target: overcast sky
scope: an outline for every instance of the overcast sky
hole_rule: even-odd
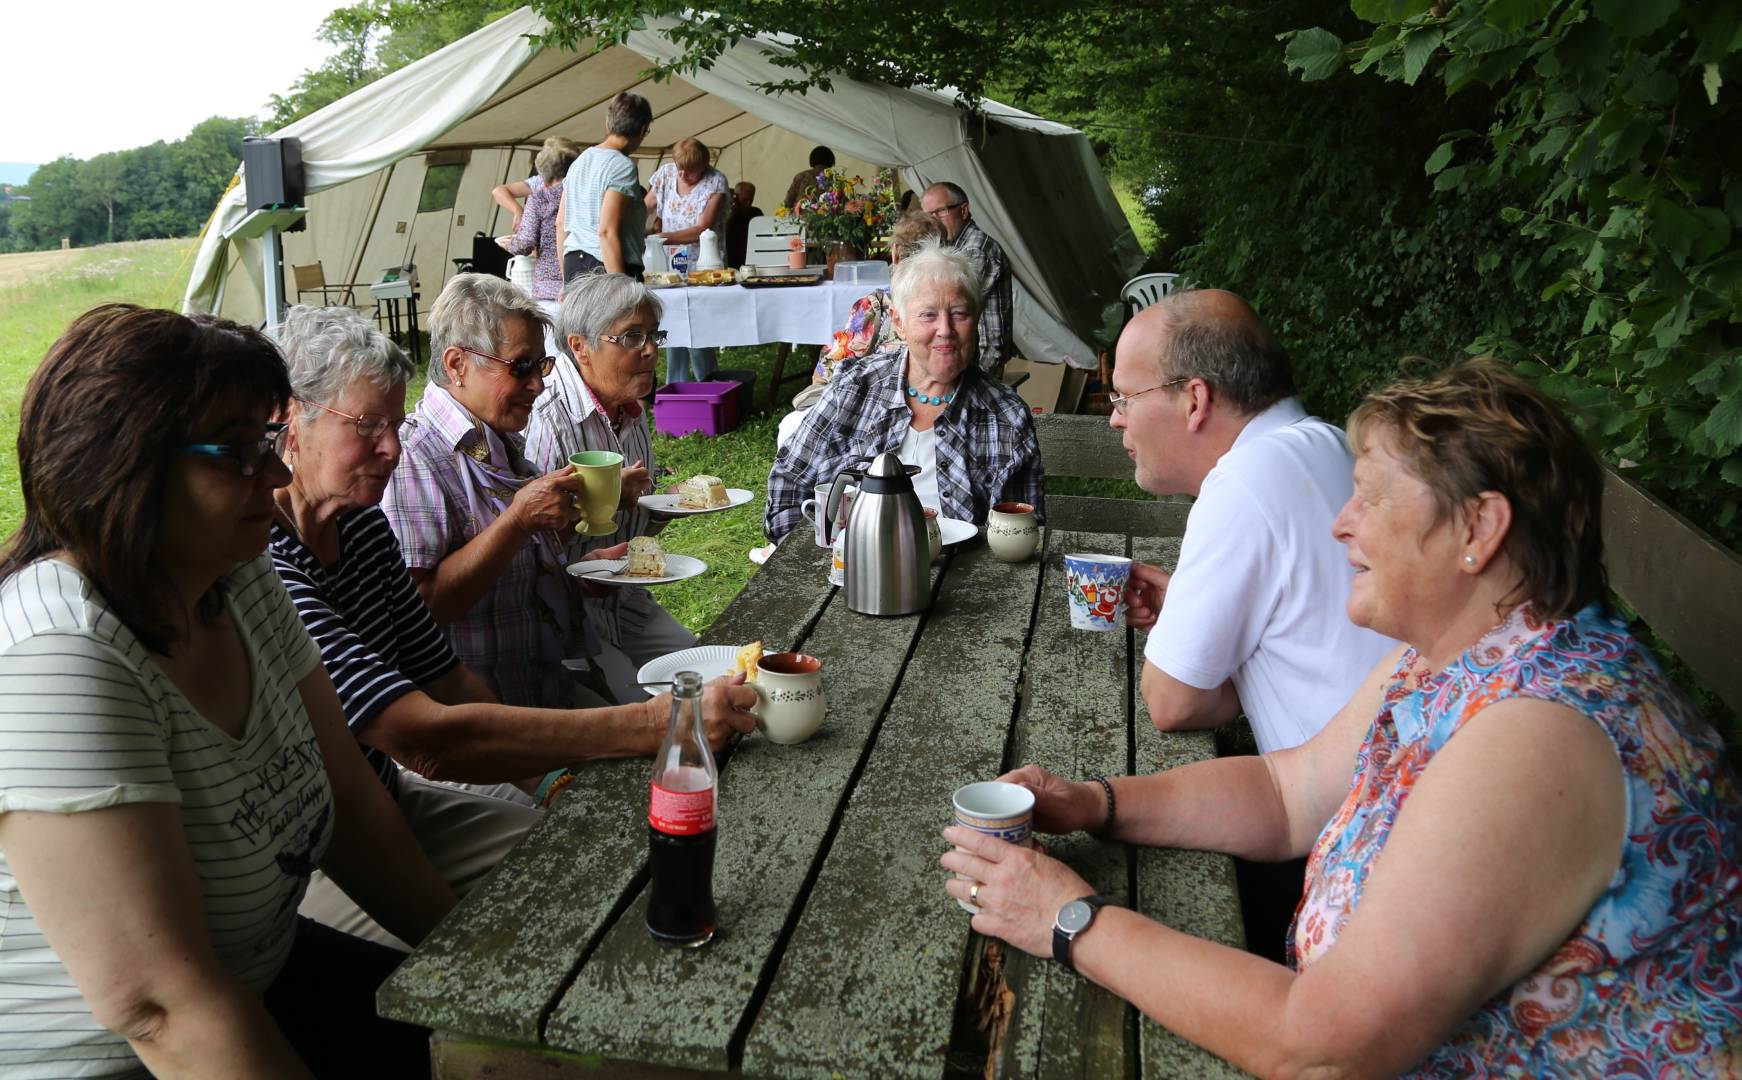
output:
[[[83,0],[78,3],[35,1],[5,5],[4,34],[8,44],[0,103],[0,161],[42,164],[68,153],[79,158],[184,136],[195,124],[213,115],[260,116],[271,94],[285,92],[299,74],[323,60],[331,48],[313,37],[323,17],[346,0],[176,0],[162,5],[132,0]]]

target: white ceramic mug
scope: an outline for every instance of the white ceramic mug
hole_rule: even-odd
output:
[[[800,743],[811,737],[824,722],[826,705],[821,683],[822,659],[805,654],[788,652],[766,654],[759,663],[756,681],[747,684],[756,691],[760,702],[754,710],[758,720],[758,729],[772,742],[785,745]]]
[[[1033,505],[1019,502],[1003,502],[993,506],[989,513],[986,529],[988,546],[996,558],[1008,562],[1020,562],[1029,558],[1037,548],[1040,538],[1040,532]]]
[[[832,483],[818,484],[813,490],[813,497],[802,501],[800,507],[802,516],[812,522],[814,530],[814,540],[817,547],[830,548],[830,539],[823,510],[826,506]],[[843,505],[847,502],[844,496]]]
[[[999,781],[986,781],[965,785],[954,792],[952,801],[956,825],[1021,846],[1028,846],[1031,841],[1032,819],[1035,798],[1032,791],[1020,785]],[[957,900],[959,906],[973,914],[979,914],[982,909],[966,900]],[[959,871],[955,876],[961,880],[975,880]]]

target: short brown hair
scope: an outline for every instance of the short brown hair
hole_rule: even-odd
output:
[[[1534,600],[1548,617],[1563,617],[1610,596],[1602,556],[1602,468],[1566,418],[1543,395],[1491,357],[1462,362],[1432,379],[1402,381],[1370,394],[1352,414],[1347,428],[1351,445],[1359,454],[1377,437],[1388,439],[1407,469],[1432,490],[1442,519],[1484,492],[1497,492],[1508,500],[1513,517],[1503,548],[1522,578],[1505,604]]]
[[[672,149],[672,159],[679,169],[685,171],[704,171],[710,166],[710,150],[702,142],[693,138],[685,138],[674,145]]]
[[[53,344],[28,384],[20,414],[16,454],[25,506],[24,519],[0,560],[0,581],[58,548],[69,553],[121,620],[148,649],[165,654],[183,632],[168,614],[180,607],[171,582],[157,562],[157,543],[166,473],[177,449],[205,433],[193,430],[218,405],[238,402],[269,416],[284,410],[292,391],[278,347],[258,331],[226,320],[110,303],[86,312]],[[215,590],[202,599],[201,613],[214,617],[222,595]]]
[[[903,215],[892,228],[890,244],[891,254],[904,259],[916,253],[927,239],[943,240],[945,236],[944,227],[929,215],[919,212],[912,212]]]

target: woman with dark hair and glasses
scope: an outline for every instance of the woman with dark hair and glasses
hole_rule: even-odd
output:
[[[352,731],[431,859],[455,889],[469,892],[538,818],[531,796],[514,783],[592,758],[652,753],[669,717],[670,699],[635,693],[634,704],[601,709],[551,710],[503,705],[480,677],[457,659],[409,578],[401,549],[379,505],[401,453],[398,433],[411,365],[399,348],[352,309],[296,307],[289,312],[280,335],[294,390],[283,447],[293,471],[291,483],[279,489],[271,545],[275,565],[337,688]],[[316,875],[301,912],[333,927],[389,944],[399,944],[323,875]],[[718,746],[732,730],[751,730],[755,719],[732,706],[732,697],[747,705],[755,699],[749,689],[728,690],[723,683],[706,691],[703,716]]]
[[[401,429],[402,456],[380,504],[401,546],[413,581],[456,654],[502,702],[515,706],[594,707],[613,703],[591,662],[601,646],[566,567],[566,546],[580,517],[580,481],[566,462],[543,475],[525,454],[522,434],[556,361],[542,350],[548,319],[537,303],[512,283],[489,275],[463,274],[451,278],[430,311],[431,359],[425,393]]]
[[[318,866],[403,939],[418,942],[456,901],[358,754],[319,656],[265,555],[275,489],[289,481],[269,421],[291,393],[276,347],[256,331],[223,321],[112,304],[85,313],[51,348],[26,390],[17,445],[26,516],[0,563],[0,905],[0,1025],[10,1066],[33,1065],[32,1075],[232,1074],[237,1075],[428,1075],[422,1031],[374,1019],[373,991],[399,959],[396,953],[296,918],[297,905]]]

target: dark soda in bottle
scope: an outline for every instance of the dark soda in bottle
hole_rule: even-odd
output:
[[[651,878],[646,924],[653,939],[661,944],[686,947],[703,946],[715,936],[718,915],[711,892],[716,839],[717,768],[702,727],[702,681],[699,673],[687,671],[676,674],[672,695],[671,721],[654,763],[649,812],[649,855]]]

